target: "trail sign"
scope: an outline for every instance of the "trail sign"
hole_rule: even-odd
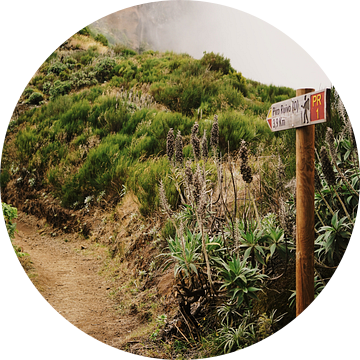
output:
[[[276,131],[284,130],[306,126],[324,122],[326,122],[330,101],[330,89],[321,90],[312,92],[273,104],[269,110],[266,120],[271,130]]]

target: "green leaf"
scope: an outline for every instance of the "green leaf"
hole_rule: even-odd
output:
[[[247,296],[248,296],[253,299],[255,300],[259,300],[258,299],[257,295],[253,292],[248,292]]]
[[[338,222],[338,211],[336,211],[333,216],[331,222],[332,225],[335,229]]]
[[[238,278],[240,278],[246,285],[247,283],[247,279],[244,275],[240,274],[239,276],[238,274]]]
[[[211,243],[207,243],[206,246],[210,246],[215,245],[220,247],[221,245],[221,244],[213,242],[209,242]]]
[[[272,257],[276,249],[276,244],[272,244],[270,247],[270,252]]]
[[[198,272],[196,266],[192,263],[191,265],[190,263],[190,267],[198,276]]]
[[[258,262],[264,265],[265,265],[264,259],[262,258],[258,252],[255,252],[255,257]]]
[[[251,250],[251,248],[249,248],[245,251],[244,255],[244,259],[247,259],[249,257]]]

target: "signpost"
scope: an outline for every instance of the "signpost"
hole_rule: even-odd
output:
[[[314,227],[315,223],[314,206],[315,135],[315,124],[324,122],[329,118],[330,100],[330,89],[315,91],[312,89],[298,89],[296,92],[296,97],[272,105],[268,113],[267,122],[272,131],[278,131],[296,128],[296,314],[297,316],[314,300]]]

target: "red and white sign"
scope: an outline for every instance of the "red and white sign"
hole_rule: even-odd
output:
[[[277,131],[300,127],[319,123],[326,122],[327,108],[329,105],[330,89],[324,89],[299,96],[273,104],[269,110],[267,117],[267,123],[272,131]]]

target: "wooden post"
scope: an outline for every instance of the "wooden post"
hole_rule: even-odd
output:
[[[314,228],[315,224],[314,205],[314,191],[315,131],[315,125],[301,127],[296,129],[296,317],[314,300]],[[306,88],[296,90],[296,96],[302,96],[315,90]],[[310,110],[307,115],[310,119]]]

